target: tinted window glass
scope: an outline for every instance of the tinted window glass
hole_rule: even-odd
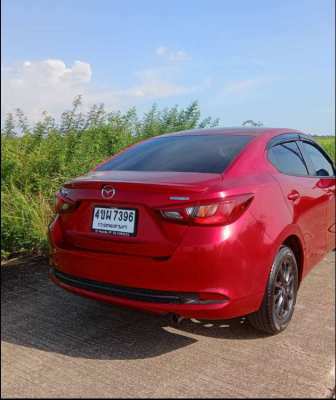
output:
[[[311,144],[306,142],[302,142],[305,154],[307,154],[309,157],[311,161],[314,171],[314,175],[319,176],[333,176],[334,174],[333,167],[329,161],[318,148]]]
[[[141,171],[164,171],[187,172],[222,173],[233,159],[252,138],[252,136],[235,136],[213,135],[182,135],[180,136],[174,136],[158,137],[139,144],[125,151],[99,167],[97,170],[118,170]]]
[[[286,174],[291,175],[308,175],[308,173],[297,144],[294,142],[287,142],[275,146],[270,149],[269,157],[272,163],[276,166],[278,170]]]

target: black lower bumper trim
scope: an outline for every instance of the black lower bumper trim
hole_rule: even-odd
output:
[[[161,291],[157,290],[128,287],[110,284],[73,276],[59,271],[52,267],[49,272],[61,282],[76,288],[87,290],[92,292],[140,301],[156,303],[179,304],[197,304],[199,299],[197,294],[193,293],[181,292]]]

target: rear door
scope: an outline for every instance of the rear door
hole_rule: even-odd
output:
[[[274,175],[281,187],[292,218],[292,223],[299,226],[305,241],[305,251],[307,256],[305,265],[306,269],[303,273],[307,273],[310,268],[321,259],[327,250],[327,235],[326,230],[329,198],[324,191],[317,186],[314,178],[309,175],[309,167],[303,157],[298,144],[298,140],[286,140],[282,141],[280,139],[271,146],[268,152],[268,157],[279,173]]]
[[[323,237],[326,237],[326,250],[329,251],[335,248],[335,168],[330,158],[318,144],[306,138],[302,138],[300,142],[300,148],[305,159],[309,170],[309,174],[312,180],[314,186],[313,187],[316,192],[319,192],[321,197],[323,198],[326,205],[326,220]]]

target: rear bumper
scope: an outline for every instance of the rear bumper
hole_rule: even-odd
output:
[[[204,300],[199,299],[199,297],[197,293],[163,291],[148,289],[128,287],[90,280],[77,277],[63,273],[54,268],[50,268],[50,275],[57,279],[58,282],[65,284],[74,288],[87,290],[95,293],[108,295],[114,297],[118,297],[132,300],[152,303],[173,304],[179,304],[204,303]],[[219,301],[213,300],[205,301],[206,302],[210,302],[214,303],[219,302],[225,302],[225,300]]]
[[[188,318],[211,319],[215,320],[228,319],[240,316],[245,315],[253,310],[258,308],[259,301],[258,296],[253,296],[246,298],[233,301],[228,300],[211,304],[181,304],[173,302],[165,303],[162,298],[156,299],[136,300],[130,298],[112,294],[94,289],[88,285],[84,288],[69,280],[65,281],[57,273],[53,267],[49,271],[49,277],[58,286],[68,291],[81,296],[108,303],[158,314],[167,314],[171,313],[183,316]],[[185,293],[180,293],[181,296],[185,296]]]
[[[88,279],[87,276],[95,276],[88,273],[88,261],[85,254],[78,254],[74,255],[64,250],[58,250],[56,259],[66,260],[71,264],[77,266],[75,275],[62,272],[58,268],[68,271],[68,263],[62,262],[55,268],[50,268],[49,277],[58,286],[72,293],[100,301],[159,314],[174,313],[188,318],[211,319],[215,320],[228,319],[245,315],[257,310],[262,300],[263,293],[256,293],[239,297],[229,297],[223,293],[235,293],[228,287],[211,287],[204,280],[202,287],[194,286],[194,290],[190,291],[190,284],[185,286],[183,291],[180,285],[170,286],[174,288],[178,286],[178,291],[166,290],[143,289],[145,285],[130,287],[106,283],[106,279],[102,280]],[[205,301],[209,293],[223,294],[223,301]],[[100,261],[90,262],[90,270],[96,269]],[[126,280],[133,282],[131,277]],[[52,260],[52,256],[50,264],[55,265]],[[154,277],[147,280],[152,282]],[[199,302],[200,297],[203,301]],[[151,287],[155,287],[152,283]]]
[[[253,220],[246,219],[245,227],[230,225],[230,229],[224,228],[212,228],[205,231],[189,229],[182,242],[172,256],[162,259],[157,259],[150,257],[101,252],[65,246],[62,240],[62,230],[57,220],[50,225],[49,238],[51,249],[50,263],[55,269],[51,270],[50,276],[54,283],[67,290],[80,295],[106,302],[157,313],[175,313],[189,318],[193,317],[203,319],[227,319],[242,316],[256,311],[261,304],[271,262],[265,254],[265,241],[260,239],[260,229],[254,229]],[[245,240],[247,234],[256,240]],[[214,298],[221,301],[203,301]],[[195,301],[200,299],[204,302]],[[258,247],[259,242],[262,247]]]

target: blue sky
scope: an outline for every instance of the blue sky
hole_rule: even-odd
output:
[[[267,126],[286,126],[318,134],[335,133],[334,98],[335,69],[334,0],[285,0],[279,1],[253,0],[164,1],[64,0],[3,0],[2,6],[2,114],[18,107],[22,108],[31,119],[37,119],[44,108],[56,116],[71,105],[71,99],[77,94],[83,94],[84,108],[94,103],[104,102],[108,110],[125,109],[135,105],[140,112],[146,111],[155,102],[160,106],[187,105],[193,100],[199,100],[203,116],[219,117],[222,126],[240,125],[246,118],[261,121]]]

